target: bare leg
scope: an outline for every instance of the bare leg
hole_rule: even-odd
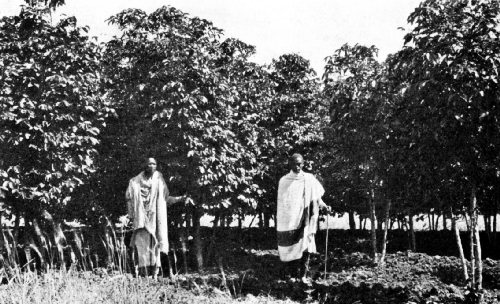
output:
[[[157,280],[158,276],[159,270],[160,267],[156,266],[152,266],[152,278],[155,280]]]
[[[308,277],[309,273],[310,253],[307,251],[306,250],[303,254],[300,265],[302,271],[302,275],[301,279],[303,283],[308,284],[310,284],[311,283]]]
[[[136,278],[139,276],[139,268],[137,258],[137,250],[135,246],[132,246],[131,250],[132,258],[132,263],[134,271],[134,273],[133,273]]]
[[[169,278],[172,279],[174,278],[174,274],[172,264],[170,259],[170,255],[167,253],[166,257],[167,259],[169,271]]]

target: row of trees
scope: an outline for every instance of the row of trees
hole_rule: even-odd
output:
[[[52,11],[60,2],[30,1],[19,16],[5,17],[0,21],[0,65],[1,147],[0,182],[3,198],[3,216],[15,218],[17,228],[22,217],[28,226],[45,211],[61,219],[77,219],[91,224],[104,216],[114,219],[125,213],[124,192],[129,178],[137,174],[147,156],[156,157],[175,194],[188,193],[198,204],[184,215],[191,226],[199,228],[201,215],[212,214],[222,224],[237,214],[242,219],[245,215],[262,213],[268,223],[274,212],[274,186],[276,178],[287,171],[283,166],[290,152],[319,137],[310,133],[316,120],[315,110],[320,90],[308,61],[296,55],[285,55],[274,61],[271,68],[248,61],[255,48],[236,39],[222,37],[222,31],[206,20],[191,17],[172,7],[163,7],[150,14],[130,8],[108,19],[122,34],[102,45],[85,35],[89,28],[78,27],[74,17],[53,21]],[[321,133],[316,126],[314,132]]]
[[[468,215],[474,257],[480,257],[477,213],[484,215],[487,230],[496,229],[500,183],[500,141],[498,69],[500,62],[500,5],[494,0],[426,1],[419,5],[408,19],[410,25],[402,49],[381,62],[374,46],[344,45],[327,58],[322,78],[318,79],[306,59],[294,54],[282,55],[267,67],[250,61],[256,49],[237,39],[223,38],[223,32],[208,21],[188,15],[172,7],[163,7],[150,14],[131,8],[109,18],[109,22],[119,28],[120,34],[104,44],[98,44],[86,35],[87,28],[78,27],[72,16],[53,23],[51,13],[62,1],[28,1],[19,16],[5,17],[0,20],[0,181],[6,215],[25,218],[28,223],[43,210],[68,218],[90,221],[104,215],[115,218],[125,213],[123,194],[129,178],[137,173],[145,156],[152,155],[158,159],[174,193],[189,193],[198,204],[185,215],[189,224],[199,228],[202,214],[215,215],[215,225],[226,223],[227,218],[258,214],[266,226],[274,214],[277,179],[286,172],[286,160],[293,151],[305,154],[311,171],[322,178],[327,190],[327,200],[338,213],[349,212],[351,228],[356,228],[354,213],[371,220],[373,255],[377,260],[375,228],[384,222],[387,231],[390,218],[407,222],[411,231],[416,217],[421,214],[438,214],[454,223],[459,215]]]
[[[344,46],[327,60],[324,77],[324,92],[331,110],[331,123],[325,128],[332,139],[324,141],[332,145],[324,157],[333,162],[325,168],[333,184],[339,181],[343,184],[331,188],[343,193],[332,193],[332,199],[344,198],[349,209],[368,214],[372,223],[373,256],[377,257],[375,228],[378,216],[384,215],[386,232],[390,216],[408,218],[411,231],[415,215],[436,213],[452,220],[464,268],[464,277],[469,278],[456,224],[457,215],[466,215],[471,236],[471,281],[477,288],[481,289],[481,249],[478,228],[478,211],[484,216],[486,230],[496,230],[496,216],[498,212],[499,168],[499,107],[498,66],[500,57],[496,49],[500,46],[499,33],[500,6],[496,1],[425,1],[407,18],[412,27],[405,37],[405,45],[402,50],[391,56],[382,64],[375,60],[376,49],[360,46]],[[349,202],[367,202],[360,206]],[[384,248],[379,261],[383,263]],[[334,173],[345,175],[342,180]]]

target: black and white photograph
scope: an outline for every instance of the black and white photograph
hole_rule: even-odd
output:
[[[192,303],[197,304],[500,304],[500,43],[500,0],[0,0],[0,304]]]

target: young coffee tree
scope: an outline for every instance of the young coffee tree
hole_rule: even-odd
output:
[[[105,61],[106,89],[116,108],[119,120],[113,122],[105,133],[105,141],[111,144],[103,147],[103,172],[117,171],[111,175],[125,187],[125,176],[131,176],[142,156],[153,155],[163,164],[171,186],[186,192],[194,198],[196,206],[193,210],[193,224],[199,233],[200,217],[209,210],[215,214],[223,209],[241,210],[241,205],[252,206],[254,196],[259,194],[257,185],[253,183],[253,177],[261,173],[262,164],[258,160],[262,145],[267,139],[261,132],[260,121],[266,119],[269,85],[265,71],[257,65],[247,62],[248,57],[255,51],[252,47],[234,39],[221,40],[222,31],[208,21],[190,16],[172,7],[162,7],[149,15],[139,10],[126,10],[110,18],[110,22],[118,26],[122,33],[106,44]],[[201,244],[197,233],[198,265],[202,267]],[[105,151],[109,146],[122,148]],[[118,198],[113,201],[120,205],[122,199]],[[108,185],[114,181],[110,178]]]
[[[459,199],[463,203],[461,207],[469,209],[471,228],[471,250],[472,270],[472,285],[479,294],[482,288],[481,263],[481,249],[477,221],[478,209],[477,194],[486,183],[483,173],[492,170],[498,171],[499,132],[498,89],[499,41],[500,4],[496,1],[424,1],[408,18],[413,27],[405,37],[406,45],[399,55],[399,63],[398,67],[406,71],[407,93],[419,97],[407,99],[412,102],[406,106],[415,113],[424,109],[425,113],[418,118],[425,121],[421,125],[433,130],[434,137],[442,147],[440,156],[445,152],[447,161],[440,162],[440,171],[447,172],[451,192],[466,190],[469,194]]]
[[[326,139],[331,154],[336,154],[338,160],[330,163],[336,167],[326,168],[327,171],[343,172],[336,176],[342,180],[333,182],[346,188],[339,192],[338,200],[344,200],[351,196],[360,198],[366,202],[371,223],[372,247],[372,255],[374,262],[378,262],[376,243],[376,230],[377,226],[376,211],[376,202],[380,203],[385,200],[381,188],[384,183],[386,168],[383,164],[387,135],[387,126],[384,122],[387,116],[387,95],[384,76],[384,66],[376,60],[377,50],[374,46],[368,47],[360,45],[351,46],[346,44],[336,51],[332,56],[328,57],[323,77],[325,100],[329,104],[330,116],[330,125],[325,129]],[[350,181],[347,185],[342,179]],[[360,212],[359,206],[356,211]]]
[[[269,227],[271,218],[276,214],[276,193],[279,179],[289,171],[288,160],[293,153],[302,153],[307,161],[306,170],[310,170],[316,156],[317,149],[313,149],[320,143],[322,137],[321,126],[322,118],[321,113],[322,107],[320,100],[320,84],[308,60],[296,54],[284,54],[272,62],[269,68],[269,77],[272,82],[271,101],[268,107],[268,119],[263,122],[268,135],[268,141],[262,147],[263,154],[262,163],[266,164],[266,170],[261,178],[257,182],[265,192],[258,206],[259,222],[260,226]],[[312,173],[319,173],[315,165]]]
[[[0,166],[0,185],[6,194],[6,203],[29,218],[37,215],[44,209],[57,213],[71,199],[73,191],[85,182],[94,171],[95,147],[99,142],[98,137],[106,116],[112,112],[100,95],[100,50],[98,45],[86,36],[86,28],[77,27],[75,18],[69,17],[52,24],[45,9],[24,7],[19,16],[4,17],[0,21],[0,152],[2,159]]]

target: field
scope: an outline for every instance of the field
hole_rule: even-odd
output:
[[[389,239],[389,253],[384,267],[375,267],[366,253],[368,249],[368,234],[364,231],[351,232],[344,230],[330,230],[327,276],[324,280],[324,230],[316,236],[321,253],[311,259],[311,284],[283,277],[275,245],[274,231],[257,229],[227,229],[216,231],[215,238],[212,230],[204,229],[206,267],[201,273],[191,268],[192,262],[188,251],[188,274],[180,270],[174,279],[162,278],[156,281],[149,278],[135,278],[130,274],[102,267],[95,268],[91,271],[79,271],[74,264],[67,271],[51,270],[45,273],[23,272],[11,278],[11,283],[0,286],[0,303],[305,303],[467,303],[471,297],[461,276],[458,259],[454,255],[453,239],[444,232],[417,232],[417,246],[424,252],[416,253],[405,251],[405,233],[401,231],[391,231]],[[484,268],[485,303],[500,303],[500,263],[486,257]],[[174,264],[175,269],[181,269],[182,260],[178,258]],[[485,241],[486,254],[498,252],[497,248],[488,249]]]
[[[310,18],[298,3],[275,6],[289,16],[279,21],[273,11],[268,21],[258,22],[251,9],[255,8],[263,17],[268,10],[259,3],[246,6],[238,18],[249,21],[248,29],[273,45],[262,45],[274,58],[263,56],[243,32],[230,30],[234,25],[243,30],[243,23],[227,23],[228,31],[217,26],[229,9],[229,1],[220,11],[211,4],[205,9],[184,11],[160,1],[139,1],[137,8],[128,8],[129,0],[105,10],[102,0],[98,11],[109,15],[91,26],[67,13],[74,12],[65,0],[11,0],[20,14],[8,15],[0,9],[0,303],[351,303],[500,303],[500,244],[498,215],[500,211],[500,0],[421,0],[376,4],[365,13],[366,5],[355,5],[340,18],[332,18],[322,3]],[[276,230],[272,219],[295,218],[306,228],[313,228],[319,197],[340,217],[327,217],[316,237],[319,253],[313,256],[309,281],[287,277],[277,254]],[[141,227],[145,227],[166,246],[167,232],[172,251],[163,256],[161,278],[135,278],[135,257],[128,245],[132,230]],[[373,21],[377,11],[383,12],[383,27],[375,21],[362,31],[356,18]],[[281,215],[289,195],[304,200]],[[343,20],[351,21],[364,38],[360,41],[348,33],[354,29]],[[322,65],[317,71],[306,56],[322,57]],[[395,3],[412,2],[405,17]],[[309,21],[317,29],[310,35],[303,35]],[[291,226],[283,235],[296,236],[297,228]],[[383,40],[365,39],[372,30]],[[298,49],[281,40],[298,40]],[[323,46],[313,40],[328,41],[336,41]],[[295,32],[285,21],[300,26]],[[469,269],[470,281],[460,268]],[[325,243],[325,228],[332,233]],[[393,36],[387,25],[399,31]],[[276,29],[276,39],[267,39]],[[325,27],[324,20],[337,22]],[[386,259],[377,260],[377,251]]]

